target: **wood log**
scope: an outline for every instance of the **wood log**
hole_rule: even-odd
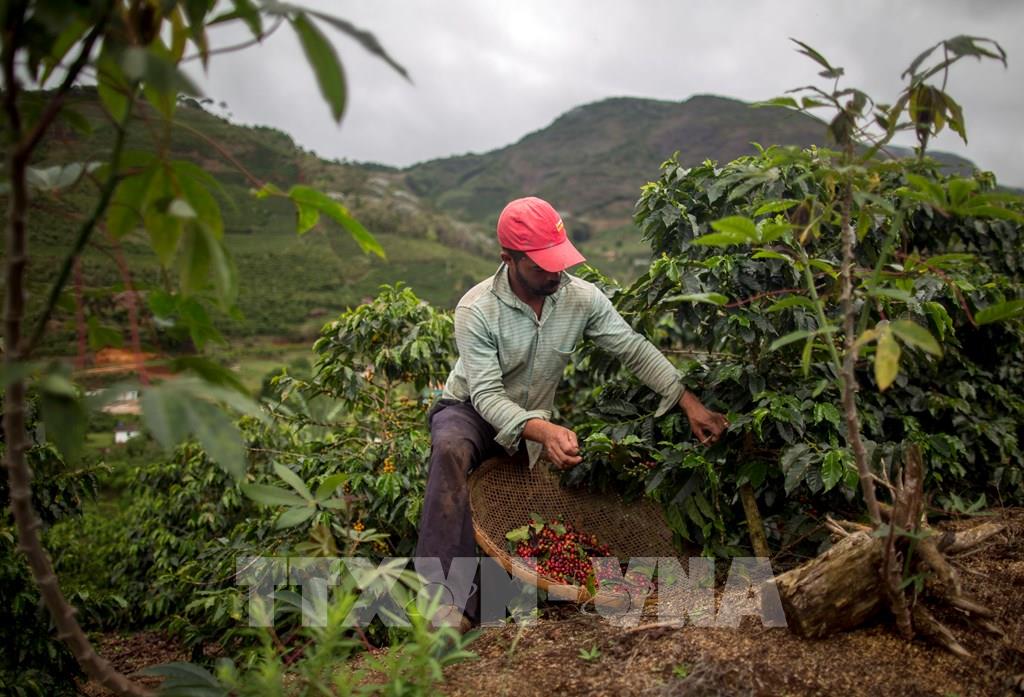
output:
[[[825,553],[801,566],[774,578],[789,628],[798,635],[807,638],[818,638],[859,626],[876,614],[883,606],[883,596],[879,572],[885,543],[884,539],[874,538],[864,532],[855,532],[840,541]]]
[[[953,556],[975,548],[982,543],[1005,530],[1005,525],[997,523],[984,523],[971,528],[942,536],[938,543],[939,550],[947,556]]]
[[[770,553],[765,533],[763,520],[758,507],[756,497],[752,486],[748,483],[744,483],[738,488],[747,523],[749,536],[755,557],[770,558]]]
[[[805,638],[818,638],[857,627],[888,606],[881,571],[888,539],[873,537],[867,532],[848,526],[854,530],[823,554],[794,569],[779,575],[774,579],[790,631]],[[934,549],[936,540],[939,548],[965,550],[990,538],[1000,530],[986,524],[973,529],[961,531],[943,540],[929,538],[925,558],[915,557],[916,563],[944,567],[936,561],[943,556]],[[986,608],[957,592],[948,592],[932,598],[967,612],[970,621],[984,628],[990,624],[995,632],[1000,631],[987,620],[992,615]],[[915,610],[913,614],[913,629],[918,630],[917,621],[924,622],[921,634],[960,655],[962,648],[947,636],[948,632],[930,613]],[[958,589],[958,584],[944,581],[941,588]]]

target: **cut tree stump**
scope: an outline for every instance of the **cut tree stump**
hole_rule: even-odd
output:
[[[857,530],[842,538],[826,552],[804,564],[774,578],[790,631],[804,638],[820,638],[859,627],[888,606],[881,574],[887,538],[871,536],[868,532]],[[956,578],[945,578],[951,571],[939,551],[964,553],[1004,530],[1002,525],[987,523],[970,529],[934,536],[924,548],[928,551],[916,558],[917,564],[927,564],[929,573],[936,576],[938,580],[929,599],[962,610],[965,619],[995,634],[1000,633],[991,620],[991,613],[983,606],[962,595]],[[922,605],[920,609],[914,607],[914,628],[923,636],[962,656],[963,649]],[[846,526],[845,522],[832,528],[841,531]]]
[[[859,626],[876,614],[883,606],[883,595],[879,573],[885,542],[883,538],[874,538],[864,532],[856,532],[842,539],[829,550],[801,566],[775,577],[776,582],[789,630],[804,638],[818,638]]]

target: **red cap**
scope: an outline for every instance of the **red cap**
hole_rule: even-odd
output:
[[[584,262],[585,258],[580,254],[567,238],[561,217],[549,203],[537,197],[527,197],[511,201],[504,209],[498,218],[497,233],[502,248],[526,252],[527,256],[545,271],[560,272],[571,266]]]

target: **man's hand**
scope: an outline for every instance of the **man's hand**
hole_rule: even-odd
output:
[[[690,391],[686,390],[680,400],[679,405],[686,413],[693,432],[700,442],[705,445],[715,444],[729,425],[729,423],[723,414],[708,410]]]
[[[523,436],[528,439],[542,444],[548,457],[555,466],[560,469],[569,469],[580,463],[582,459],[579,455],[579,448],[576,434],[571,430],[541,419],[531,419],[526,422],[523,431]]]

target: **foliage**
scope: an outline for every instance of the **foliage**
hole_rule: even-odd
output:
[[[183,697],[200,694],[212,697],[282,695],[390,695],[411,697],[436,694],[435,686],[443,680],[442,670],[445,666],[475,657],[466,648],[475,635],[461,635],[452,627],[431,628],[425,620],[438,608],[438,598],[420,603],[416,595],[420,588],[418,578],[389,567],[381,567],[358,579],[348,573],[344,574],[324,609],[323,627],[306,627],[282,636],[276,624],[266,628],[247,630],[259,640],[260,649],[249,665],[240,665],[228,658],[220,659],[213,673],[193,664],[169,664],[149,669],[148,673],[166,677],[161,694],[167,697]],[[360,598],[360,589],[378,579],[393,578],[392,594],[400,613],[389,612],[390,619],[404,623],[404,628],[395,631],[395,639],[388,650],[376,655],[364,655],[362,661],[354,660],[362,645],[349,635],[346,619]],[[276,593],[274,614],[295,616],[309,610],[309,605],[293,588]]]
[[[627,289],[602,279],[620,312],[670,354],[684,355],[681,371],[708,406],[729,411],[731,438],[705,451],[688,443],[679,413],[652,421],[653,397],[620,371],[618,365],[589,346],[569,374],[575,390],[561,412],[576,424],[592,458],[569,478],[646,493],[665,503],[669,524],[682,537],[724,552],[737,543],[738,487],[749,482],[766,508],[770,539],[785,549],[825,510],[849,509],[859,480],[841,408],[838,351],[845,341],[841,318],[841,227],[849,220],[856,231],[854,307],[858,318],[856,375],[858,383],[876,386],[858,393],[858,409],[872,465],[885,476],[904,441],[918,442],[926,456],[929,487],[943,504],[984,494],[1006,503],[1024,500],[1021,442],[1024,403],[1011,387],[1022,379],[1024,330],[1018,320],[990,325],[988,317],[1017,318],[1023,290],[1020,199],[996,192],[991,174],[968,178],[943,176],[933,161],[876,159],[870,150],[857,156],[827,150],[772,147],[720,167],[713,162],[686,169],[674,159],[664,163],[661,179],[646,186],[636,208],[636,219],[657,256],[648,273]],[[869,100],[836,88],[839,109],[863,109]],[[856,128],[858,115],[843,111],[850,124],[833,122],[833,128]],[[882,106],[894,131],[900,109]],[[922,89],[915,72],[908,90]]]
[[[78,278],[72,304],[81,328],[85,324],[80,259],[101,228],[107,238],[101,248],[108,253],[122,281],[142,394],[143,422],[167,451],[192,435],[205,449],[202,478],[211,476],[213,461],[236,482],[223,496],[239,495],[237,482],[246,478],[246,452],[241,432],[227,414],[233,410],[262,424],[262,414],[229,369],[195,356],[174,359],[169,372],[193,374],[153,385],[141,358],[138,314],[141,309],[121,242],[134,236],[159,265],[161,290],[148,295],[150,313],[184,330],[197,349],[220,337],[207,318],[204,301],[237,315],[238,273],[226,243],[219,184],[204,168],[171,155],[179,96],[197,91],[180,67],[195,56],[206,66],[212,54],[206,28],[232,22],[245,26],[257,43],[283,25],[293,28],[334,119],[339,121],[345,108],[347,90],[339,57],[319,26],[326,25],[349,36],[404,76],[407,72],[385,52],[375,37],[346,21],[286,3],[236,0],[228,6],[208,0],[181,2],[88,2],[37,1],[4,3],[0,18],[4,40],[0,60],[2,71],[7,211],[5,272],[4,399],[5,468],[19,544],[59,634],[89,677],[120,694],[140,695],[147,692],[98,659],[53,575],[52,565],[40,538],[38,516],[30,498],[32,474],[25,409],[27,390],[38,392],[44,438],[70,462],[79,461],[90,409],[117,394],[111,390],[94,400],[86,400],[66,365],[31,362],[51,330],[51,319],[65,301],[72,275]],[[71,214],[75,228],[37,316],[26,322],[26,266],[34,260],[28,252],[32,200],[58,195],[80,183],[94,187],[81,215]],[[68,96],[83,82],[95,82],[102,118],[114,133],[108,147],[84,160],[40,166],[39,146],[59,121],[80,132],[90,132],[92,123],[68,104]],[[300,236],[314,226],[322,214],[344,229],[363,252],[385,256],[378,242],[340,201],[300,182],[283,191],[271,182],[252,182],[258,198],[273,197],[293,204]],[[117,339],[116,332],[92,317],[87,321],[93,345]],[[181,557],[156,557],[155,563],[180,568]],[[174,547],[177,530],[172,528],[158,554]],[[42,92],[53,77],[56,88]],[[193,525],[210,522],[201,516]],[[265,30],[264,18],[275,23]]]
[[[71,655],[63,645],[53,640],[53,630],[23,557],[16,549],[16,535],[9,506],[9,493],[6,481],[0,481],[0,509],[4,517],[0,521],[0,622],[5,627],[0,664],[0,693],[20,696],[69,695],[76,694],[75,683],[81,672]],[[52,446],[37,442],[27,454],[35,475],[33,495],[42,525],[47,529],[60,521],[76,522],[78,518],[82,501],[95,493],[97,478],[95,471],[69,469]],[[93,609],[81,603],[86,613]],[[34,425],[36,421],[34,414],[29,423]]]
[[[307,381],[285,376],[278,381],[283,393],[278,413],[294,418],[294,425],[311,438],[322,437],[325,445],[339,454],[350,492],[367,500],[364,525],[389,533],[388,550],[401,555],[413,553],[430,449],[425,413],[450,370],[454,347],[452,316],[419,300],[409,287],[384,286],[374,300],[342,314],[338,320],[326,324],[313,348],[318,357],[312,379]],[[331,423],[316,422],[312,409],[323,411]],[[343,421],[332,420],[343,413]]]
[[[245,445],[246,477],[237,484],[227,472],[213,466],[206,451],[195,442],[179,447],[170,460],[129,467],[123,510],[93,510],[75,530],[64,529],[53,539],[61,573],[97,595],[103,587],[127,600],[127,609],[117,615],[123,627],[159,623],[178,633],[198,655],[206,643],[233,650],[252,642],[239,623],[246,590],[234,582],[236,558],[247,555],[360,556],[375,559],[413,554],[429,449],[424,417],[431,388],[447,371],[453,347],[451,316],[422,303],[408,288],[384,287],[375,302],[354,309],[327,323],[315,348],[320,357],[312,373],[284,372],[268,380],[269,419],[243,418],[239,423]],[[91,542],[87,550],[75,544],[83,536]]]
[[[457,222],[410,193],[395,175],[375,174],[362,165],[329,163],[301,150],[287,135],[267,129],[237,125],[181,103],[174,114],[175,131],[166,145],[169,157],[204,169],[218,185],[212,191],[221,208],[225,242],[237,271],[236,311],[221,308],[210,293],[203,293],[179,309],[157,299],[168,293],[168,279],[145,234],[131,233],[116,242],[131,270],[132,286],[143,295],[143,305],[159,320],[139,326],[143,344],[175,352],[202,345],[208,333],[207,345],[243,336],[289,336],[308,341],[315,338],[323,317],[372,298],[380,284],[400,276],[423,297],[447,307],[478,277],[493,269],[493,243],[480,226]],[[57,277],[78,223],[87,216],[94,203],[95,186],[86,178],[57,192],[40,192],[34,203],[32,223],[33,253],[39,261],[27,283],[32,293],[27,305],[28,318],[35,320],[44,309],[47,292]],[[128,312],[115,298],[126,290],[124,277],[112,262],[113,242],[100,236],[82,254],[82,303],[87,323],[107,329],[105,333],[91,332],[90,351],[125,342],[129,325]],[[249,192],[266,181],[302,181],[341,201],[387,251],[387,259],[362,255],[356,242],[338,234],[334,222],[326,216],[302,237],[295,237],[295,204],[278,196],[257,200]],[[112,146],[116,134],[93,88],[85,87],[68,94],[67,103],[91,125],[88,133],[63,128],[41,143],[40,170],[90,158]],[[76,339],[75,296],[69,289],[54,314],[55,324],[41,347],[48,353],[62,354]],[[147,104],[138,105],[140,126],[159,119]],[[143,134],[127,136],[128,148],[142,150],[149,146]],[[236,162],[252,179],[231,164]],[[200,329],[197,341],[190,334]]]

